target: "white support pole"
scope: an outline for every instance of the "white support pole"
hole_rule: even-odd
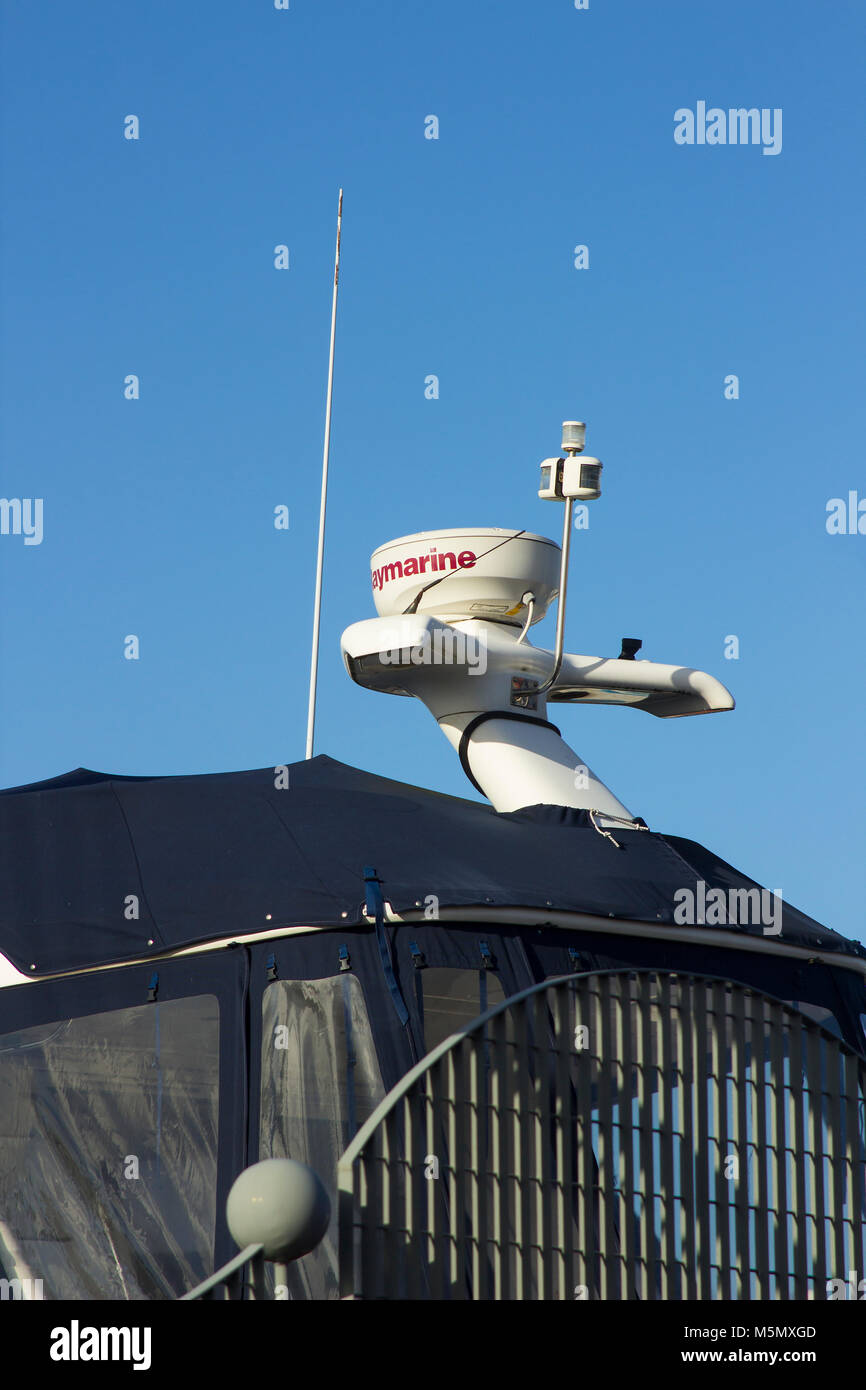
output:
[[[307,731],[305,758],[310,759],[313,754],[322,586],[326,508],[335,348],[335,340],[339,274],[343,189],[339,190],[337,229],[332,309],[324,443],[315,596]]]
[[[561,560],[554,656],[554,666],[550,675],[536,687],[533,694],[542,695],[552,688],[560,672],[563,656],[566,595],[573,514],[573,497],[566,500],[561,553]]]

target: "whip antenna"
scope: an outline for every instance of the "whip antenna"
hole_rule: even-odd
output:
[[[310,759],[313,753],[322,585],[329,454],[335,347],[335,339],[340,257],[343,190],[339,190],[336,243],[326,407],[317,562],[308,715],[305,758]]]

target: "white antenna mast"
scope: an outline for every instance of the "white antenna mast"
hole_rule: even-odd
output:
[[[343,191],[339,190],[337,228],[328,374],[319,528],[309,697],[305,758],[310,759],[313,755],[320,622],[329,454],[334,365],[336,320],[338,291]]]

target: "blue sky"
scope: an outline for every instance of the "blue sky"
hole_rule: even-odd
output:
[[[388,776],[475,798],[453,754],[423,707],[355,688],[340,665],[339,632],[373,612],[367,565],[375,545],[416,530],[467,524],[526,528],[559,539],[560,510],[536,498],[538,461],[557,449],[562,418],[588,420],[588,447],[605,461],[604,494],[574,542],[566,637],[569,651],[616,656],[623,634],[643,638],[642,657],[710,670],[734,691],[734,714],[668,722],[624,709],[559,710],[564,736],[617,795],[655,829],[693,837],[825,923],[862,940],[866,535],[828,535],[826,503],[854,491],[865,500],[863,373],[864,22],[860,3],[605,0],[420,4],[250,0],[153,0],[145,6],[17,4],[2,15],[1,497],[44,499],[43,543],[0,534],[0,785],[21,785],[80,765],[123,774],[182,774],[272,765],[303,758],[337,187],[346,189],[316,751]],[[674,111],[698,105],[782,109],[783,147],[676,145]],[[290,530],[273,529],[275,505],[290,507]],[[123,659],[128,633],[140,637],[140,661]],[[123,398],[127,374],[140,376],[140,400]],[[290,269],[274,269],[275,245],[289,245]],[[126,115],[139,116],[140,139],[123,139]],[[589,269],[574,269],[575,245],[589,246]],[[724,399],[726,375],[739,376],[739,400]],[[727,635],[740,638],[739,660],[724,659]],[[439,376],[439,400],[424,399],[427,375]],[[552,646],[553,615],[532,636]],[[439,117],[439,140],[424,139],[429,114]]]

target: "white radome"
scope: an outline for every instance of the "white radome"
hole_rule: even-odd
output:
[[[379,617],[396,617],[406,612],[423,589],[414,612],[430,614],[446,622],[484,618],[512,622],[520,628],[526,616],[525,594],[534,593],[533,623],[541,620],[559,590],[560,546],[547,538],[514,529],[477,527],[425,531],[390,541],[377,548],[371,558],[373,596]]]

